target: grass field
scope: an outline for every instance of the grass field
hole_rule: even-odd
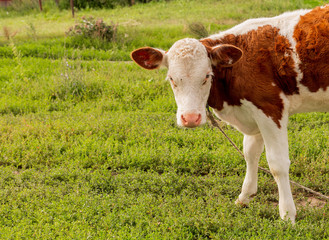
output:
[[[19,14],[0,9],[0,28],[6,27],[12,33],[17,32],[10,42],[2,31],[0,34],[0,239],[210,239],[329,239],[329,204],[293,186],[293,192],[298,210],[296,226],[279,220],[277,187],[272,176],[259,172],[259,192],[248,208],[237,208],[234,202],[240,192],[245,172],[245,162],[217,130],[207,126],[191,130],[181,129],[176,126],[176,106],[169,84],[164,80],[166,70],[145,71],[129,61],[129,51],[146,45],[168,49],[177,39],[194,36],[188,30],[188,23],[202,22],[210,33],[226,29],[250,17],[273,16],[285,11],[322,5],[324,1],[241,0],[233,1],[197,0],[191,1],[173,0],[108,10],[85,10],[77,12],[77,20],[83,15],[101,17],[107,22],[119,23],[117,42],[105,42],[94,40],[75,40],[64,35],[75,22],[68,11],[49,10],[43,13]],[[325,113],[310,113],[292,116],[289,127],[289,135],[291,166],[291,179],[329,196],[329,115]],[[224,126],[227,133],[242,149],[242,135],[229,126]],[[263,154],[260,166],[268,167]]]

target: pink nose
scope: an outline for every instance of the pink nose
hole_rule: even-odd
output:
[[[189,114],[182,114],[181,117],[182,123],[184,127],[188,127],[191,128],[199,126],[201,122],[201,114],[197,114],[191,113],[193,114],[187,113]]]

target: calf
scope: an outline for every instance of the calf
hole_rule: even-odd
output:
[[[236,201],[237,204],[247,204],[257,191],[257,178],[258,162],[265,145],[267,160],[271,171],[277,183],[279,192],[279,209],[281,218],[295,221],[296,211],[289,183],[289,156],[287,130],[288,118],[291,114],[314,111],[329,111],[329,33],[329,5],[311,10],[302,10],[285,13],[276,17],[255,19],[248,20],[228,30],[201,40],[187,38],[178,41],[166,52],[162,50],[148,47],[137,49],[131,53],[132,59],[140,66],[150,70],[164,66],[168,68],[168,73],[167,77],[172,87],[177,105],[177,125],[190,128],[206,123],[206,104],[212,107],[216,115],[221,119],[232,125],[244,134],[243,146],[247,169],[241,193]]]

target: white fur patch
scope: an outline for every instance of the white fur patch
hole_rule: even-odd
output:
[[[179,59],[184,59],[188,58],[190,59],[194,59],[202,57],[207,57],[207,53],[206,50],[198,40],[190,38],[185,38],[174,43],[174,44],[170,49],[168,52],[170,59],[174,60]]]
[[[212,72],[211,64],[205,46],[196,39],[187,38],[178,41],[172,46],[168,52],[168,76],[172,82],[172,87],[177,105],[177,124],[182,126],[181,116],[188,113],[201,114],[201,124],[206,123],[206,113],[205,111],[211,85],[211,79],[205,82],[206,76]]]
[[[290,40],[292,37],[295,25],[297,24],[300,19],[300,16],[304,15],[312,10],[306,9],[308,10],[300,10],[289,12],[284,13],[278,16],[273,17],[269,18],[260,18],[250,19],[243,22],[237,25],[232,28],[222,32],[210,36],[209,38],[214,39],[218,39],[224,37],[229,34],[238,35],[245,34],[262,26],[269,25],[280,29],[280,34],[286,37]]]
[[[308,112],[328,112],[329,110],[329,93],[328,88],[325,92],[323,89],[320,89],[316,92],[310,92],[308,88],[300,84],[298,85],[300,94],[298,95],[287,96],[290,105],[289,106],[289,111],[290,115],[297,113]]]

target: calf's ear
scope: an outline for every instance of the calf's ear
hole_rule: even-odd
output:
[[[161,66],[166,66],[167,68],[167,57],[165,51],[162,50],[149,47],[145,47],[137,49],[132,52],[131,51],[131,56],[132,60],[138,64],[140,66],[146,69],[151,70],[159,68]]]
[[[209,54],[213,65],[217,66],[218,65],[219,65],[223,67],[229,67],[233,65],[240,60],[243,54],[242,50],[239,48],[233,45],[227,44],[221,44],[211,48]]]

